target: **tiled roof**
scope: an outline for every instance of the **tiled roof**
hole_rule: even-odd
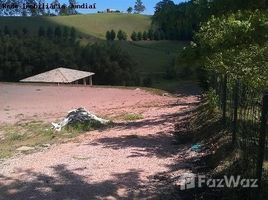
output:
[[[78,80],[94,75],[94,73],[90,72],[76,70],[65,68],[58,68],[33,76],[20,80],[22,82],[35,82],[54,83],[71,83]]]

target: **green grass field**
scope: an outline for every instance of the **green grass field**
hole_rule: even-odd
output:
[[[140,41],[138,42],[120,42],[123,49],[127,51],[132,57],[137,64],[137,69],[143,74],[150,74],[155,76],[164,74],[167,66],[171,65],[174,58],[182,49],[183,47],[187,45],[188,44],[184,42],[174,41]]]
[[[97,41],[105,41],[105,35],[107,30],[113,29],[117,31],[120,29],[126,32],[130,38],[131,33],[134,31],[140,31],[149,30],[151,23],[151,16],[134,14],[108,13],[102,13],[98,14],[77,15],[69,16],[39,17],[0,17],[0,29],[3,29],[6,25],[11,31],[16,30],[21,30],[25,27],[32,34],[36,35],[40,26],[46,27],[50,26],[51,27],[61,26],[74,27],[78,31],[81,45],[83,45]],[[164,76],[167,67],[171,65],[175,57],[187,44],[186,42],[172,41],[141,41],[137,42],[129,41],[114,41],[119,44],[123,49],[128,52],[135,62],[137,69],[142,75],[144,77],[149,75],[158,81]]]
[[[3,27],[7,25],[10,29],[21,29],[25,27],[32,32],[35,33],[37,32],[40,26],[46,27],[51,26],[63,26],[74,27],[79,32],[85,35],[92,36],[101,39],[105,39],[105,35],[107,30],[114,29],[116,32],[120,29],[124,30],[129,36],[134,31],[141,31],[148,30],[150,26],[151,22],[150,16],[143,15],[108,13],[101,13],[99,14],[75,15],[71,16],[37,17],[0,17],[0,27],[4,28]]]

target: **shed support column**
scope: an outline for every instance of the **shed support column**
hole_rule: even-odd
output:
[[[89,77],[89,83],[91,87],[93,85],[92,80],[92,76]]]
[[[87,85],[86,78],[83,79],[83,84],[86,85]]]

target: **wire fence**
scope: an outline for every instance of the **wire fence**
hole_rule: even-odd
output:
[[[210,84],[215,91],[218,98],[218,106],[222,114],[222,118],[224,126],[227,129],[232,133],[232,142],[234,147],[242,151],[242,161],[244,169],[241,173],[249,177],[254,177],[258,179],[260,186],[262,182],[268,181],[267,175],[268,173],[268,139],[267,141],[268,126],[267,122],[268,116],[268,92],[248,85],[240,81],[229,77],[225,75],[217,75],[211,77]]]

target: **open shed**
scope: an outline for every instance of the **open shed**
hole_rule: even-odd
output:
[[[20,82],[37,83],[53,83],[62,84],[60,83],[67,84],[78,83],[79,81],[83,81],[83,84],[86,85],[93,85],[92,78],[92,77],[95,73],[77,70],[65,68],[60,67],[43,73],[39,74],[20,80]]]

